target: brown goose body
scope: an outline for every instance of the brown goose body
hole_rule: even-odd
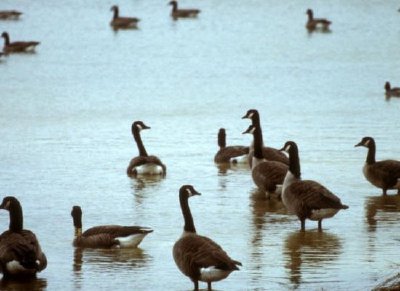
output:
[[[113,17],[110,23],[111,26],[115,29],[122,29],[137,28],[137,25],[140,20],[139,18],[133,17],[120,17],[119,14],[119,10],[118,6],[114,5],[115,6],[112,6],[110,10],[114,12]]]
[[[262,154],[263,158],[269,161],[276,161],[288,165],[289,161],[288,157],[279,150],[275,148],[264,146],[264,145],[260,120],[259,112],[255,109],[251,109],[247,111],[247,113],[241,118],[244,119],[249,119],[252,121],[252,125],[255,126],[260,129],[260,133],[259,133],[262,144]],[[252,168],[252,165],[254,153],[254,141],[251,145],[249,150],[248,161],[250,168]]]
[[[400,194],[400,161],[392,160],[375,161],[376,149],[376,145],[374,139],[371,137],[364,137],[356,146],[363,146],[368,148],[368,152],[366,161],[363,167],[363,173],[366,179],[373,185],[377,187],[382,189],[382,194],[387,196],[387,190],[396,189],[398,190],[398,194]]]
[[[19,19],[20,15],[23,13],[15,10],[0,10],[0,20],[15,20]]]
[[[391,87],[390,82],[386,82],[384,87],[385,89],[385,95],[388,97],[400,97],[400,88],[398,87]]]
[[[170,1],[169,4],[173,6],[172,7],[171,15],[174,19],[181,18],[192,18],[197,17],[197,16],[201,11],[198,9],[180,9],[179,10],[177,1]]]
[[[209,238],[197,234],[195,228],[193,220],[188,203],[189,196],[200,195],[191,185],[185,185],[180,188],[179,195],[181,208],[185,222],[184,227],[184,231],[180,239],[176,241],[173,247],[173,256],[176,264],[181,272],[192,280],[194,284],[194,290],[198,290],[198,281],[207,282],[208,286],[208,291],[212,289],[212,283],[226,278],[232,271],[239,270],[238,266],[241,266],[241,263],[230,258],[222,247]]]
[[[323,18],[314,18],[313,14],[313,10],[309,9],[308,9],[306,13],[308,16],[308,20],[306,24],[306,28],[310,31],[316,30],[317,29],[321,29],[325,31],[329,30],[329,27],[331,23],[332,22],[328,20]]]
[[[147,227],[135,226],[105,225],[93,227],[88,229],[82,233],[82,209],[78,206],[73,206],[71,213],[73,219],[75,230],[75,236],[73,242],[74,247],[91,248],[132,248],[137,247],[147,234],[151,233],[153,230]]]
[[[131,177],[135,177],[138,175],[159,175],[166,176],[166,167],[159,158],[153,155],[148,155],[146,150],[144,146],[140,135],[140,131],[146,129],[151,129],[141,121],[133,122],[131,130],[139,151],[139,156],[132,158],[127,168],[127,175]]]
[[[288,151],[290,160],[289,169],[284,180],[282,192],[282,201],[288,211],[296,215],[301,222],[301,230],[305,232],[305,220],[308,219],[318,221],[318,230],[322,232],[322,220],[324,219],[333,217],[339,210],[348,208],[348,206],[341,203],[341,200],[329,190],[318,182],[310,180],[301,180],[300,169],[300,162],[296,143],[290,141],[285,144],[282,150]]]
[[[244,161],[245,163],[247,160],[247,156],[249,152],[249,147],[243,146],[226,146],[226,132],[224,128],[220,128],[218,134],[218,144],[220,148],[218,152],[215,154],[214,158],[214,162],[217,163],[236,163]]]
[[[1,36],[4,38],[4,43],[3,52],[7,53],[28,52],[32,52],[35,50],[36,46],[40,44],[40,42],[34,41],[24,41],[10,42],[10,40],[9,36],[7,32],[3,32]]]
[[[0,209],[7,209],[10,213],[10,225],[9,229],[0,235],[0,270],[5,278],[16,278],[25,279],[36,275],[36,273],[45,269],[47,265],[47,259],[45,255],[42,251],[39,243],[34,233],[29,230],[23,229],[23,219],[22,208],[18,200],[14,197],[5,197],[0,207]]]

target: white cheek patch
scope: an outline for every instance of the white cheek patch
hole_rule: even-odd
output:
[[[366,146],[368,146],[370,142],[369,138],[364,144]]]
[[[187,192],[189,197],[192,196],[193,196],[193,194],[191,190],[190,189],[186,189]]]
[[[144,129],[143,128],[140,124],[137,124],[137,128],[140,130]]]
[[[292,145],[287,145],[284,150],[287,152],[290,150],[291,146]]]
[[[249,118],[252,118],[254,114],[253,112],[249,114]]]

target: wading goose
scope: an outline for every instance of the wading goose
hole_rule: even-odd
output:
[[[245,134],[253,134],[254,140],[254,153],[252,159],[252,178],[257,187],[262,191],[266,192],[268,196],[272,193],[277,192],[277,185],[282,185],[288,168],[286,164],[276,161],[270,161],[263,156],[262,143],[262,138],[261,129],[256,125],[250,125],[248,129],[242,133]]]
[[[0,19],[3,20],[17,20],[22,13],[23,12],[21,12],[14,10],[0,10]]]
[[[329,30],[329,26],[331,23],[332,22],[328,20],[323,18],[314,18],[312,9],[308,9],[306,12],[306,13],[308,16],[308,20],[306,24],[306,28],[310,31],[316,30],[317,29],[321,29],[325,31],[327,31]]]
[[[254,109],[251,109],[247,111],[247,112],[242,118],[242,119],[246,119],[246,118],[251,120],[253,125],[260,129],[258,134],[259,134],[262,144],[263,157],[267,160],[272,161],[277,161],[288,165],[289,161],[285,154],[284,154],[280,151],[277,149],[270,147],[265,147],[264,145],[261,126],[260,121],[260,117],[258,111]],[[252,166],[252,160],[254,149],[254,143],[252,143],[250,147],[249,156],[248,162],[249,160],[250,169]]]
[[[151,155],[149,156],[146,151],[141,138],[140,134],[140,130],[151,129],[141,121],[133,122],[131,130],[139,151],[139,155],[131,160],[129,165],[127,169],[127,175],[131,177],[135,177],[138,175],[159,175],[166,176],[166,167],[161,161],[158,157]]]
[[[363,172],[366,179],[372,184],[377,187],[382,189],[383,195],[387,195],[387,190],[392,189],[398,189],[398,194],[400,194],[400,161],[392,160],[375,161],[376,147],[375,142],[372,137],[364,137],[355,147],[363,146],[368,148],[367,158],[363,168]]]
[[[170,0],[169,5],[173,5],[172,6],[171,16],[175,19],[180,18],[190,18],[197,17],[197,16],[201,11],[198,9],[178,9],[178,5],[177,1],[171,1]]]
[[[4,278],[18,278],[22,279],[35,276],[37,272],[39,272],[46,268],[47,264],[47,260],[45,255],[42,251],[38,241],[34,233],[29,230],[23,229],[23,212],[19,201],[14,197],[8,196],[3,199],[0,209],[4,209],[9,211],[10,219],[9,229],[1,234],[0,239],[0,268]]]
[[[114,5],[113,5],[110,10],[114,12],[113,17],[110,23],[110,24],[113,28],[114,29],[122,29],[133,28],[137,28],[137,25],[140,20],[140,19],[133,17],[120,17],[119,14],[119,10],[118,6]]]
[[[147,234],[151,233],[153,230],[147,227],[135,226],[105,225],[93,227],[82,233],[82,211],[80,206],[73,206],[71,213],[75,230],[75,236],[73,242],[74,247],[93,248],[133,248],[137,247]]]
[[[249,152],[249,147],[243,146],[226,146],[226,132],[224,128],[220,128],[218,134],[218,145],[220,149],[219,150],[214,157],[214,162],[217,163],[232,163],[247,162],[247,156]]]
[[[3,52],[7,53],[20,52],[32,52],[34,51],[36,46],[40,44],[40,42],[32,41],[24,41],[10,42],[10,40],[9,36],[7,32],[3,32],[0,36],[4,38],[4,43]]]
[[[390,82],[386,82],[384,87],[385,89],[385,95],[388,97],[400,97],[400,88],[398,87],[391,88]]]
[[[180,188],[179,195],[180,204],[184,220],[184,229],[181,238],[177,240],[173,247],[173,256],[176,264],[182,273],[190,278],[194,284],[194,290],[198,290],[198,281],[207,282],[209,291],[211,287],[212,282],[219,281],[226,278],[232,271],[239,270],[238,266],[242,266],[240,262],[231,259],[223,249],[216,243],[207,237],[198,235],[195,228],[188,202],[189,198],[195,195],[201,195],[190,185],[184,185]]]
[[[322,231],[322,219],[333,217],[339,210],[348,208],[348,206],[341,203],[341,200],[324,186],[315,181],[309,180],[301,180],[300,163],[297,144],[292,141],[287,141],[282,149],[289,154],[289,169],[284,180],[282,192],[282,201],[288,211],[298,216],[298,217],[301,222],[301,231],[305,231],[305,220],[308,219],[318,221],[318,230]]]

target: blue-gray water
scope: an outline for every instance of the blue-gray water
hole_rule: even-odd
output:
[[[378,159],[390,158],[399,159],[400,99],[385,100],[383,86],[386,80],[400,86],[399,30],[400,22],[399,3],[395,1],[226,1],[206,0],[181,2],[182,6],[202,9],[199,19],[172,21],[167,1],[141,0],[99,1],[1,0],[0,9],[17,9],[24,12],[20,21],[0,21],[0,30],[9,32],[11,40],[36,40],[41,42],[35,54],[9,56],[0,58],[0,195],[17,195],[24,208],[25,226],[36,233],[48,258],[48,267],[39,275],[34,287],[39,290],[191,290],[193,283],[179,272],[172,259],[171,248],[182,231],[183,222],[178,201],[178,189],[183,184],[192,184],[203,195],[189,200],[198,232],[214,239],[234,258],[242,262],[244,266],[225,280],[214,284],[215,290],[363,290],[371,288],[387,276],[397,272],[400,261],[398,249],[400,237],[400,196],[383,198],[380,191],[365,180],[361,171],[366,155],[365,148],[353,148],[364,135],[376,138]],[[228,144],[250,144],[251,136],[241,134],[250,122],[241,118],[249,108],[259,109],[266,144],[279,148],[289,139],[299,144],[303,178],[317,180],[336,193],[349,208],[323,223],[324,233],[317,233],[315,222],[307,222],[305,235],[298,232],[300,224],[294,216],[288,216],[282,204],[270,202],[257,195],[248,168],[236,167],[223,172],[214,165],[213,156],[217,150],[216,137],[219,127],[226,127]],[[70,211],[74,204],[82,205],[84,228],[100,224],[135,224],[153,227],[155,232],[145,238],[138,250],[89,250],[77,253],[72,246],[73,229]],[[137,151],[130,130],[133,120],[142,120],[152,128],[141,135],[149,153],[158,155],[168,167],[167,177],[159,181],[128,179],[124,170]],[[120,5],[120,15],[141,17],[138,30],[114,32],[109,25],[112,4]],[[313,8],[316,17],[328,17],[332,22],[331,33],[308,34],[304,26],[307,8]],[[4,210],[0,214],[0,229],[8,228],[8,214]]]

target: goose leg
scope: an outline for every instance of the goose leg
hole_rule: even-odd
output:
[[[304,232],[305,230],[305,219],[301,219],[301,231]]]
[[[386,196],[387,194],[387,189],[383,189],[383,195]]]
[[[194,291],[198,291],[199,290],[198,281],[194,281]]]
[[[321,233],[322,229],[322,220],[318,220],[318,231],[320,231]]]
[[[207,282],[208,286],[208,291],[211,291],[212,290],[211,283],[212,282]]]

